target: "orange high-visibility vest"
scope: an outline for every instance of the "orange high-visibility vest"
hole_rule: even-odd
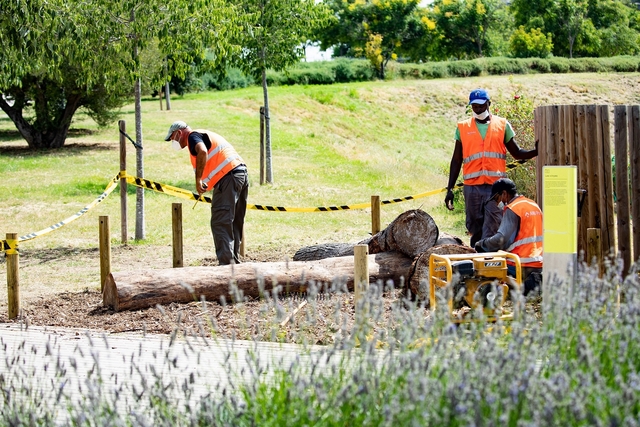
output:
[[[230,171],[244,162],[243,160],[230,143],[222,136],[206,130],[194,130],[191,132],[197,132],[203,135],[203,140],[209,139],[211,146],[208,151],[206,162],[201,179],[211,189],[225,175]],[[192,155],[190,151],[191,162],[195,172],[196,168],[196,161],[197,157]]]
[[[506,148],[504,139],[505,135],[506,119],[492,115],[484,140],[483,140],[473,117],[458,123],[458,127],[463,150],[463,179],[465,185],[471,185],[492,184],[500,178],[506,177]]]
[[[506,251],[519,255],[522,267],[531,267],[542,268],[543,264],[543,245],[542,212],[537,204],[531,200],[523,196],[519,196],[505,207],[511,209],[520,219],[520,227],[514,242]]]

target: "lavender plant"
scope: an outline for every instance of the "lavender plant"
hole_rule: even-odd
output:
[[[532,310],[531,300],[512,322],[486,323],[479,311],[480,322],[454,325],[444,304],[433,314],[416,302],[398,300],[386,306],[380,295],[392,291],[389,284],[372,284],[354,319],[343,282],[334,284],[330,290],[336,302],[334,343],[324,346],[283,344],[278,353],[265,353],[271,346],[257,340],[279,340],[281,318],[296,304],[286,307],[278,293],[265,294],[263,319],[243,319],[256,340],[247,342],[219,337],[213,340],[198,336],[181,336],[179,324],[174,335],[149,351],[143,339],[136,354],[117,363],[122,373],[116,374],[97,349],[110,346],[108,338],[92,340],[88,348],[80,346],[69,356],[53,341],[43,350],[26,343],[11,347],[0,337],[5,361],[0,378],[0,424],[7,425],[141,426],[188,425],[254,426],[309,425],[327,426],[360,425],[374,426],[415,425],[467,426],[640,425],[640,284],[637,264],[624,279],[618,262],[610,262],[602,278],[594,268],[581,265],[574,283],[555,283],[563,298],[544,300],[542,317]],[[307,315],[296,322],[299,343],[309,338],[304,328],[318,320],[314,300],[328,297],[314,286],[308,294]],[[220,359],[212,360],[208,349],[215,346],[225,348]],[[202,328],[216,327],[214,316]]]

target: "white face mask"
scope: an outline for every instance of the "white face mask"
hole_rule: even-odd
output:
[[[478,120],[484,120],[489,116],[489,112],[490,111],[486,110],[485,111],[479,114],[473,113],[474,118]]]
[[[497,207],[501,210],[503,210],[505,206],[503,202],[501,201],[500,201],[497,206],[499,206]]]
[[[182,148],[179,141],[175,140],[172,140],[172,148],[175,150],[180,151]]]

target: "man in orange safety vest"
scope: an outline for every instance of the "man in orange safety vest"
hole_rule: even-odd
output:
[[[474,116],[458,123],[455,136],[455,146],[450,166],[445,204],[450,211],[454,209],[453,202],[454,198],[453,189],[462,168],[463,176],[466,219],[466,228],[471,236],[470,243],[473,247],[478,240],[496,234],[503,213],[494,204],[488,202],[492,184],[497,180],[506,176],[506,150],[517,160],[524,160],[536,157],[538,153],[537,147],[533,150],[522,150],[514,140],[515,134],[510,124],[506,119],[491,114],[489,108],[491,104],[488,92],[483,89],[475,89],[470,93],[469,102]]]
[[[498,250],[505,250],[519,256],[522,269],[522,278],[524,282],[524,294],[526,295],[533,291],[541,285],[543,261],[543,218],[541,209],[535,202],[517,193],[515,182],[507,178],[501,178],[493,184],[489,202],[505,213],[496,234],[481,240],[475,243],[476,252],[494,252]],[[507,261],[509,275],[515,277],[515,266],[512,261]]]
[[[200,196],[209,189],[213,190],[211,208],[211,219],[210,224],[217,258],[220,265],[224,265],[240,262],[239,252],[243,234],[244,217],[246,212],[249,183],[247,169],[243,160],[233,147],[225,138],[218,134],[207,130],[192,130],[184,121],[176,121],[171,125],[164,141],[172,141],[173,149],[180,150],[188,146],[191,161],[195,175],[195,184],[196,190]]]

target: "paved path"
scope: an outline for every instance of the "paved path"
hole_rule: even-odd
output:
[[[142,395],[142,402],[147,398],[143,392],[152,393],[154,384],[172,388],[177,397],[193,403],[210,393],[232,392],[235,386],[257,376],[264,378],[269,376],[275,366],[286,369],[295,363],[309,364],[322,358],[322,347],[303,347],[291,344],[256,343],[248,341],[210,340],[178,337],[171,343],[171,337],[162,335],[106,335],[100,332],[47,327],[30,327],[26,329],[16,324],[0,324],[0,371],[7,379],[16,381],[25,376],[31,377],[46,396],[55,396],[61,390],[73,401],[87,399],[94,391],[98,373],[102,381],[102,393],[120,397],[115,406],[128,411],[134,404],[134,394]],[[187,386],[192,392],[186,395],[181,389]]]

